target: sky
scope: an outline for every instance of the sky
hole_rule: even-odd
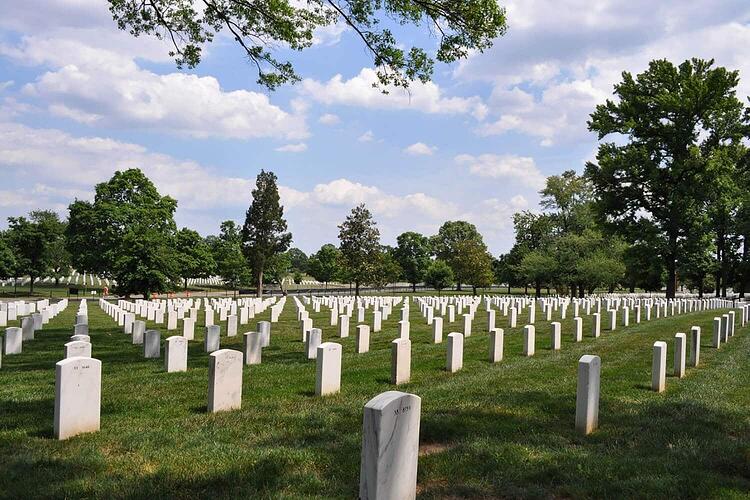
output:
[[[205,235],[217,233],[221,220],[243,221],[257,173],[262,169],[276,172],[294,246],[311,253],[325,243],[337,243],[338,226],[353,207],[364,202],[375,216],[384,244],[395,244],[396,235],[408,230],[433,235],[446,220],[468,220],[476,225],[495,256],[510,249],[514,240],[511,215],[519,210],[538,210],[539,194],[546,177],[572,169],[582,173],[586,161],[595,159],[598,138],[587,130],[586,120],[597,104],[609,99],[624,70],[640,74],[651,60],[664,57],[677,64],[690,57],[713,58],[717,64],[740,72],[739,98],[750,95],[750,1],[622,0],[515,0],[499,3],[507,9],[508,30],[490,49],[451,65],[436,64],[433,81],[385,95],[371,87],[375,74],[371,58],[353,32],[338,24],[317,31],[314,46],[298,54],[279,49],[278,58],[291,60],[303,81],[271,92],[256,85],[256,71],[232,40],[222,36],[206,48],[202,63],[193,70],[178,70],[164,43],[149,37],[134,38],[116,28],[104,0],[0,0],[0,229],[7,227],[7,218],[49,207],[64,216],[73,199],[93,199],[94,184],[108,180],[116,170],[140,167],[162,193],[178,199],[176,221]],[[402,32],[404,46],[417,44],[434,53],[438,41],[417,29]]]

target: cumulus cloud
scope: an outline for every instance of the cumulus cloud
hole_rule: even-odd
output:
[[[334,125],[340,123],[340,119],[337,115],[328,113],[321,115],[318,121],[322,124],[327,125]]]
[[[421,142],[417,142],[409,146],[403,150],[404,153],[413,156],[429,156],[434,154],[434,152],[437,148],[427,145]]]
[[[434,114],[468,114],[480,119],[484,118],[487,108],[478,96],[464,97],[448,97],[435,82],[413,82],[408,91],[396,88],[391,89],[387,95],[372,85],[377,81],[376,71],[370,68],[363,68],[357,75],[347,80],[339,73],[326,82],[322,82],[311,79],[304,79],[300,87],[302,94],[316,101],[329,105],[343,105],[374,109],[411,110]]]
[[[540,188],[544,186],[546,178],[537,167],[533,158],[508,154],[504,155],[484,154],[477,156],[462,154],[453,158],[458,165],[465,166],[471,174],[481,177],[500,179],[515,180],[526,186],[534,188]]]
[[[73,40],[26,37],[19,46],[0,48],[9,57],[53,68],[23,88],[25,94],[47,104],[50,113],[86,124],[131,128],[148,129],[200,138],[214,137],[240,139],[269,138],[302,139],[308,136],[303,106],[293,103],[291,113],[270,102],[269,97],[261,93],[244,90],[225,91],[215,77],[181,73],[157,74],[139,67],[133,59],[109,50],[95,48]]]
[[[359,136],[357,140],[360,142],[371,142],[375,140],[375,138],[374,133],[370,130],[367,131]]]
[[[303,152],[307,150],[307,143],[294,143],[292,144],[287,144],[281,147],[275,148],[275,151],[280,152],[287,152],[296,153]]]

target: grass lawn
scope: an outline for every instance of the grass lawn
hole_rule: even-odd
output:
[[[750,336],[746,327],[718,351],[710,348],[712,311],[659,319],[610,332],[602,319],[602,337],[572,344],[572,319],[564,320],[562,352],[549,350],[549,327],[537,310],[537,355],[532,358],[521,357],[523,316],[517,329],[506,329],[504,362],[489,364],[485,314],[480,307],[474,322],[474,334],[465,341],[464,370],[453,375],[444,371],[446,344],[431,345],[431,333],[414,304],[411,309],[412,382],[399,389],[422,397],[421,444],[418,478],[418,493],[423,498],[532,497],[748,497],[750,493]],[[196,340],[190,343],[188,373],[164,374],[162,360],[144,360],[141,351],[93,301],[89,301],[89,318],[94,357],[103,361],[102,431],[59,442],[53,439],[54,365],[63,356],[63,345],[72,333],[77,302],[72,303],[15,356],[4,356],[0,373],[0,495],[5,498],[62,497],[114,498],[311,497],[355,498],[358,490],[363,404],[379,393],[390,389],[390,341],[397,336],[398,309],[384,323],[384,331],[372,335],[369,354],[354,353],[354,323],[349,338],[335,339],[336,327],[328,327],[328,310],[311,314],[315,326],[323,328],[323,338],[344,344],[342,393],[324,398],[314,397],[315,361],[306,361],[291,300],[278,323],[273,325],[271,346],[263,352],[263,364],[244,368],[243,409],[221,414],[206,414],[208,356],[202,352],[203,327],[196,327]],[[672,369],[674,332],[688,332],[693,324],[703,328],[701,364],[680,380],[668,376],[666,394],[650,392],[652,344],[657,340],[668,340],[668,374]],[[602,357],[600,430],[585,438],[574,431],[577,360],[585,353]],[[242,337],[221,337],[222,348],[241,349]],[[461,317],[443,332],[461,330]],[[257,319],[268,319],[268,311],[240,331],[253,330]],[[590,333],[591,319],[584,317],[584,335]],[[498,326],[507,327],[507,320],[498,314]],[[169,335],[162,324],[162,340]]]

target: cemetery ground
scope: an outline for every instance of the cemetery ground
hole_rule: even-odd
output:
[[[609,331],[603,319],[601,338],[590,338],[591,316],[583,316],[583,342],[572,341],[573,319],[562,320],[562,351],[550,351],[549,324],[537,309],[535,357],[522,357],[524,313],[515,329],[507,328],[507,318],[498,315],[497,326],[505,329],[505,360],[489,364],[486,314],[476,314],[471,337],[465,338],[464,369],[452,375],[445,370],[446,343],[431,344],[431,331],[415,306],[411,309],[412,382],[397,388],[422,397],[418,494],[422,497],[744,497],[750,494],[750,369],[750,328],[737,326],[737,334],[718,350],[711,348],[712,319],[719,311],[705,311],[658,319]],[[165,373],[162,358],[148,361],[117,324],[90,300],[89,325],[94,357],[102,361],[102,430],[57,442],[52,435],[56,362],[63,358],[63,345],[73,332],[75,302],[51,321],[17,356],[3,356],[0,380],[0,495],[7,498],[60,497],[122,498],[309,497],[354,498],[358,492],[363,405],[375,395],[390,389],[390,341],[398,336],[398,314],[392,314],[379,333],[372,333],[369,353],[355,354],[353,334],[342,340],[328,323],[328,310],[310,314],[325,339],[343,344],[341,394],[323,397],[314,396],[315,362],[306,360],[294,308],[288,303],[279,322],[272,325],[271,346],[263,350],[263,364],[244,367],[241,410],[207,414],[208,357],[203,351],[203,310],[199,313],[195,340],[190,342],[187,373]],[[669,346],[667,374],[671,374],[675,332],[689,332],[693,324],[702,328],[700,367],[688,369],[685,379],[668,377],[665,394],[650,391],[652,342],[663,339]],[[577,364],[582,354],[597,354],[602,360],[599,429],[587,437],[574,431]],[[268,311],[240,328],[237,337],[226,338],[226,322],[216,322],[222,326],[221,348],[242,349],[242,332],[254,330],[255,321],[268,319]],[[458,317],[443,332],[462,331],[462,318]],[[146,327],[160,329],[163,340],[174,333],[149,321]]]

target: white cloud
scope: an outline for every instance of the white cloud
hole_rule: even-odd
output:
[[[287,152],[296,153],[303,152],[307,150],[307,143],[295,143],[293,144],[289,144],[276,148],[275,147],[275,151],[282,152]]]
[[[374,109],[411,110],[434,114],[470,114],[480,120],[485,117],[487,109],[479,97],[447,97],[435,82],[422,83],[413,81],[408,91],[396,88],[389,89],[389,95],[372,86],[377,80],[376,71],[370,68],[363,68],[359,74],[346,81],[339,73],[325,83],[308,78],[303,80],[300,87],[303,94],[319,102],[329,105],[346,105]]]
[[[457,155],[454,159],[457,164],[467,167],[471,174],[481,177],[500,179],[515,180],[524,185],[537,189],[544,186],[546,178],[537,167],[533,158],[507,154],[506,155],[484,154],[477,156],[466,154]]]
[[[305,106],[301,101],[292,103],[293,112],[288,112],[271,103],[267,95],[246,90],[224,91],[215,77],[176,73],[161,75],[140,68],[133,59],[111,51],[94,48],[76,41],[27,37],[19,47],[3,48],[6,55],[34,63],[51,66],[53,70],[46,72],[34,82],[23,87],[25,94],[48,104],[50,113],[87,124],[154,130],[199,138],[214,137],[240,139],[263,138],[303,139],[309,135],[305,121]]]
[[[357,140],[360,142],[371,142],[375,140],[375,138],[374,133],[370,130],[367,131],[359,136]]]
[[[340,123],[340,119],[337,115],[328,113],[321,115],[318,121],[322,124],[329,125],[334,125]]]
[[[434,154],[434,152],[437,148],[427,145],[421,142],[417,142],[409,146],[402,151],[408,155],[417,156],[429,156]]]

